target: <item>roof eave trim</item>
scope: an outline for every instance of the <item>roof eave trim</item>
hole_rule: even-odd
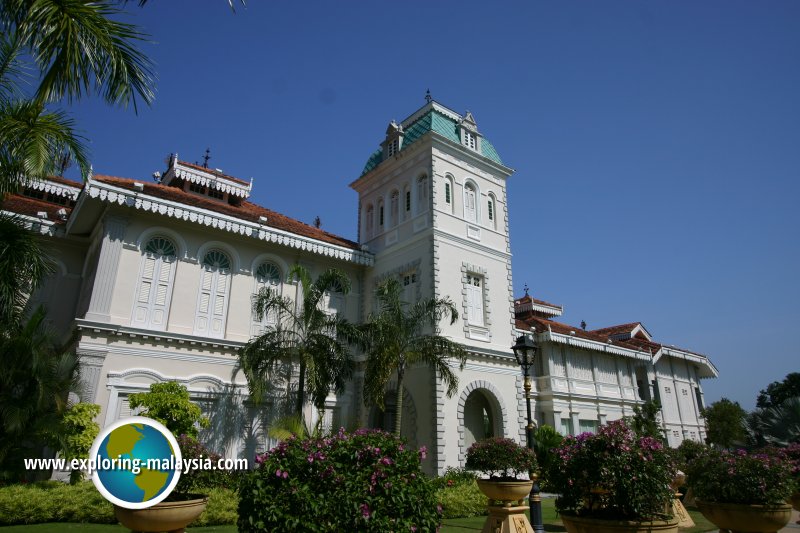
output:
[[[61,229],[61,233],[64,229],[56,225],[55,221],[49,220],[4,209],[0,211],[0,212],[1,213],[19,219],[23,221],[23,227],[26,229],[42,235],[54,236],[59,234]]]
[[[719,371],[707,357],[682,350],[663,346],[662,351],[663,355],[684,359],[706,369],[708,371],[708,375],[701,377],[712,378],[717,378],[719,375]]]
[[[508,176],[512,175],[515,171],[514,169],[503,164],[497,162],[478,152],[467,151],[465,152],[481,162],[490,166]],[[432,139],[439,141],[450,147],[464,148],[461,144],[453,142],[453,141],[435,131],[429,131],[419,138],[423,138],[428,135],[431,135]]]
[[[609,344],[564,334],[555,333],[549,330],[537,333],[537,339],[541,342],[550,341],[571,346],[628,357],[639,360],[651,362],[651,356],[649,353],[625,348]]]
[[[200,208],[194,208],[181,203],[168,200],[118,187],[100,181],[90,180],[85,187],[86,195],[101,201],[168,216],[173,218],[191,222],[254,238],[260,240],[272,242],[322,255],[369,266],[373,265],[374,259],[372,254],[284,231],[279,229]]]

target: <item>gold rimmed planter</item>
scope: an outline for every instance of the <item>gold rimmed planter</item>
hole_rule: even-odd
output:
[[[529,505],[524,505],[524,500],[529,494],[533,485],[533,481],[499,481],[478,479],[477,483],[480,491],[489,499],[487,519],[481,533],[493,533],[497,532],[506,533],[535,533],[525,513],[529,509]]]
[[[568,533],[649,533],[653,532],[664,533],[678,533],[678,519],[674,518],[670,520],[657,521],[623,521],[611,520],[574,516],[562,513],[560,517]]]
[[[729,530],[733,533],[774,533],[787,525],[791,518],[791,505],[787,504],[767,505],[756,505],[710,502],[703,501],[698,499],[696,503],[697,507],[706,518],[720,528]]]
[[[207,496],[190,500],[161,502],[147,509],[130,509],[114,506],[116,517],[123,526],[133,531],[153,533],[159,532],[180,533],[185,532],[185,527],[199,517],[206,507],[208,500]]]

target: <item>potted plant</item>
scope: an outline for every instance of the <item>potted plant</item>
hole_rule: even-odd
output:
[[[528,507],[523,505],[524,498],[528,496],[534,483],[530,476],[537,467],[535,452],[520,445],[512,439],[495,437],[475,442],[467,451],[465,469],[479,472],[484,476],[477,479],[478,488],[489,500],[488,505],[489,515],[484,526],[484,531],[526,531],[532,533],[532,528],[525,513]]]
[[[728,529],[734,532],[770,533],[778,531],[788,523],[791,517],[791,506],[786,503],[793,491],[792,465],[783,458],[775,455],[764,453],[747,454],[743,449],[731,452],[710,450],[695,459],[688,467],[688,482],[696,497],[696,505],[705,517],[721,529]]]
[[[130,395],[130,404],[133,409],[142,408],[140,415],[152,418],[165,425],[175,435],[179,435],[178,440],[183,460],[204,460],[208,458],[215,462],[218,457],[210,453],[197,441],[198,427],[207,427],[209,423],[208,419],[202,415],[200,408],[190,400],[186,387],[175,382],[152,383],[148,392]],[[150,532],[183,532],[185,527],[196,519],[205,509],[208,499],[206,495],[196,493],[205,472],[198,469],[190,469],[182,474],[174,490],[166,500],[145,509],[127,509],[115,505],[115,515],[121,524],[133,531]]]
[[[652,531],[677,533],[679,521],[666,511],[670,509],[673,492],[670,487],[676,472],[671,455],[659,440],[649,436],[638,437],[624,421],[616,421],[600,427],[597,434],[588,433],[567,437],[555,451],[555,457],[548,471],[551,488],[559,494],[555,505],[569,533],[594,533]]]

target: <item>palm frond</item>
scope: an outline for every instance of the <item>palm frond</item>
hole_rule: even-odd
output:
[[[89,162],[86,149],[83,143],[85,139],[76,132],[74,121],[63,112],[46,110],[41,104],[29,101],[18,101],[14,102],[0,102],[0,194],[18,190],[30,178],[43,178],[58,171],[58,154],[67,154],[77,162],[84,175],[89,171]]]
[[[137,96],[149,105],[154,99],[154,74],[151,61],[134,45],[147,39],[135,26],[114,20],[122,11],[112,0],[89,2],[78,0],[38,0],[28,3],[14,14],[16,29],[22,41],[33,53],[33,58],[43,74],[35,98],[40,102],[51,102],[66,98],[70,100],[82,98],[83,94],[95,90],[108,102],[125,106],[131,103],[135,109]]]
[[[28,72],[23,63],[19,59],[19,55],[22,47],[18,34],[14,33],[0,36],[0,99],[3,101],[9,101],[22,97],[20,85],[21,82],[25,81]]]

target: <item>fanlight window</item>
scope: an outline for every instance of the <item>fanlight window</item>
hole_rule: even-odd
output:
[[[194,332],[198,335],[203,335],[220,338],[224,337],[230,287],[231,269],[231,261],[228,255],[219,250],[214,249],[207,252],[204,257],[201,270],[200,287]]]
[[[280,294],[281,272],[278,266],[271,262],[263,262],[256,270],[256,291],[252,298],[254,303],[257,296],[263,288],[268,288]],[[260,319],[253,308],[252,323],[253,322],[252,335],[259,335],[264,332],[266,327],[277,323],[277,313],[273,311],[267,313]]]
[[[166,238],[160,236],[151,238],[144,246],[131,321],[132,326],[149,329],[164,330],[166,328],[174,278],[175,266],[177,258],[176,248],[173,242]]]
[[[272,286],[277,286],[280,282],[281,275],[278,267],[273,263],[266,262],[261,264],[257,269],[256,276],[259,283]]]

